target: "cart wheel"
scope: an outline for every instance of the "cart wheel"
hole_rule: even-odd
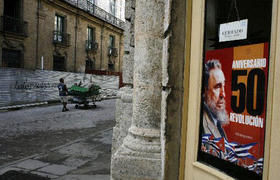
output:
[[[78,109],[78,105],[75,105],[75,109]]]

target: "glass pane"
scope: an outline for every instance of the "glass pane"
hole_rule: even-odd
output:
[[[64,32],[64,17],[63,17],[56,15],[55,18],[55,31],[62,32]]]
[[[114,47],[114,36],[110,35],[109,40],[110,47]]]
[[[92,42],[93,40],[93,29],[92,28],[88,28],[88,41]]]
[[[266,115],[266,101],[268,73],[270,33],[271,22],[272,0],[205,0],[206,5],[204,47],[203,71],[201,109],[200,138],[198,160],[205,162],[224,171],[230,175],[242,179],[261,179],[263,170],[265,125]]]
[[[61,17],[58,17],[58,30],[57,28],[58,32],[62,32],[62,21]]]
[[[57,29],[58,23],[57,25],[58,18],[59,17],[55,16],[55,21],[54,26],[55,24],[54,30],[57,31],[58,27]]]

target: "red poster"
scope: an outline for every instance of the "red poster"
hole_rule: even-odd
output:
[[[202,130],[203,128],[201,150],[220,158],[260,174],[262,174],[263,167],[264,147],[264,139],[266,115],[266,101],[268,73],[268,43],[257,44],[207,51],[205,56],[203,78],[203,97]]]

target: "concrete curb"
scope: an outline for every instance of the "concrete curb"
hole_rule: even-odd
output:
[[[18,109],[26,107],[31,107],[35,106],[44,105],[48,104],[48,102],[40,102],[36,103],[32,103],[28,104],[16,105],[10,106],[0,107],[0,110],[5,110],[14,109]]]
[[[48,102],[48,104],[50,104],[60,103],[60,100],[50,100],[46,102]]]

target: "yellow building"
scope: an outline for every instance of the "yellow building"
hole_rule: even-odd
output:
[[[124,22],[95,5],[90,1],[82,0],[76,1],[66,0],[62,1],[56,0],[51,1],[47,0],[4,0],[0,2],[1,27],[0,32],[1,41],[0,56],[1,60],[0,67],[8,67],[32,69],[40,69],[64,71],[79,72],[85,72],[85,70],[106,70],[120,72],[121,68],[123,52],[123,34]]]

